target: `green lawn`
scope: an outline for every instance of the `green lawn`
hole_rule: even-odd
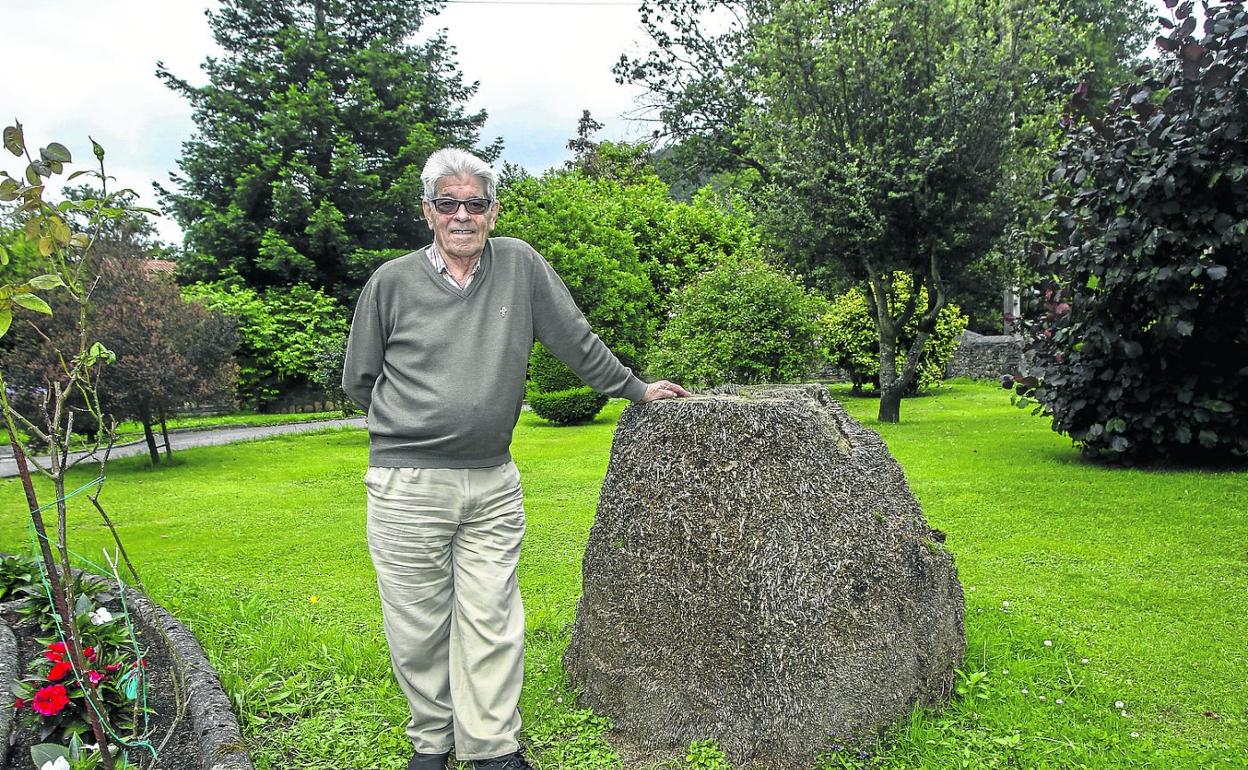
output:
[[[967,594],[968,673],[988,674],[969,693],[937,713],[918,712],[883,745],[830,753],[822,767],[1242,767],[1248,767],[1248,478],[1244,471],[1123,471],[1087,464],[1045,421],[1009,406],[1007,393],[993,385],[955,383],[930,396],[905,401],[900,425],[875,425],[876,402],[835,390],[853,414],[881,432],[904,467],[932,525],[946,530]],[[256,767],[349,770],[403,767],[409,752],[403,732],[406,707],[390,676],[374,581],[364,537],[363,488],[367,437],[350,429],[185,451],[174,466],[148,469],[140,457],[113,462],[102,500],[113,514],[150,590],[198,633],[241,714]],[[579,567],[621,402],[613,402],[594,425],[552,428],[523,413],[512,450],[524,476],[529,524],[520,576],[528,618],[528,664],[523,702],[527,736],[543,770],[613,767],[601,720],[575,709],[559,666],[580,588]],[[20,491],[14,481],[0,482],[0,549],[22,549],[29,541]],[[83,506],[75,506],[74,548],[97,561],[108,535]],[[687,767],[717,768],[714,749],[699,746]]]

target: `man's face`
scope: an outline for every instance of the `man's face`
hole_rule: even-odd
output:
[[[484,214],[469,214],[465,205],[460,205],[453,214],[444,214],[437,212],[429,201],[425,199],[422,203],[424,215],[432,230],[438,250],[446,259],[470,260],[480,256],[484,249],[487,237],[494,227],[498,212],[498,202],[493,202]],[[482,181],[475,176],[462,176],[443,178],[438,183],[435,198],[453,198],[461,200],[485,197]]]

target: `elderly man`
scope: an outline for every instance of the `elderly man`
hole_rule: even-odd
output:
[[[644,401],[690,395],[668,380],[645,384],[625,368],[593,332],[553,268],[523,240],[488,237],[498,216],[495,173],[483,161],[462,150],[443,149],[430,156],[422,174],[424,215],[435,235],[432,245],[380,266],[365,286],[354,314],[343,374],[343,388],[368,414],[370,465],[364,479],[368,495],[368,541],[379,584],[385,629],[395,675],[409,702],[412,717],[407,730],[416,750],[408,770],[443,770],[451,750],[479,770],[532,770],[519,753],[520,716],[517,707],[522,685],[524,620],[516,573],[525,523],[519,474],[508,450],[521,407],[528,356],[535,337],[593,388],[608,395]]]

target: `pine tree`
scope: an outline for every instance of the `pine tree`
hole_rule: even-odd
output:
[[[444,31],[420,44],[409,43],[425,19],[443,6],[435,0],[224,0],[207,18],[223,55],[204,60],[209,83],[198,88],[158,64],[157,76],[192,103],[197,133],[184,144],[174,190],[160,189],[164,203],[185,230],[185,251],[179,271],[184,280],[210,280],[238,276],[254,288],[305,282],[341,297],[352,297],[368,273],[378,249],[414,248],[430,240],[420,212],[420,171],[427,156],[440,146],[474,147],[487,114],[465,108],[478,85],[464,83]],[[501,151],[501,139],[477,152],[492,159]]]

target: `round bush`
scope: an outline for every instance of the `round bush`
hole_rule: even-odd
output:
[[[808,376],[818,359],[818,318],[826,307],[826,299],[803,288],[795,277],[756,258],[728,258],[681,290],[674,304],[674,315],[661,333],[648,370],[688,386],[705,387],[731,383],[791,382]]]
[[[535,343],[530,355],[528,377],[538,391],[546,393],[571,389],[585,386],[576,374],[540,343]]]
[[[821,317],[823,351],[829,363],[846,371],[856,391],[866,386],[875,389],[879,387],[880,352],[878,331],[871,316],[864,291],[858,287],[832,299],[828,312]],[[916,376],[911,388],[911,393],[937,386],[943,379],[948,363],[958,346],[968,321],[957,305],[947,304],[938,314],[935,328],[927,340],[916,367]],[[918,317],[928,300],[925,287],[920,292],[915,313],[903,328],[898,338],[898,360],[903,361],[918,332]],[[910,297],[913,282],[909,275],[900,272],[893,275],[890,297],[891,307],[902,307]]]
[[[608,401],[608,397],[586,386],[581,386],[552,392],[530,391],[527,397],[531,407],[537,415],[547,420],[564,425],[576,424],[589,422],[601,411]]]

